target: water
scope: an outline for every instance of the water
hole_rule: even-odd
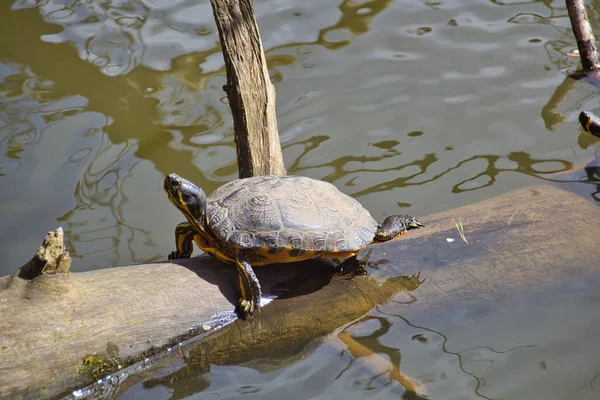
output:
[[[597,143],[578,129],[577,112],[599,108],[595,87],[566,77],[562,71],[577,68],[578,60],[565,55],[576,48],[563,1],[424,1],[256,0],[255,9],[277,94],[277,108],[284,159],[289,172],[326,180],[360,200],[379,219],[397,211],[426,216],[539,182],[593,156]],[[173,228],[183,217],[168,202],[162,187],[163,176],[172,171],[194,181],[209,192],[237,176],[231,119],[222,86],[225,82],[223,64],[209,1],[28,1],[0,5],[0,228],[1,274],[9,274],[31,257],[47,231],[63,226],[74,272],[163,259],[173,248]],[[446,354],[438,341],[422,354],[406,336],[411,329],[400,317],[387,316],[395,327],[384,336],[394,349],[420,367],[410,374],[446,380],[444,384],[427,385],[433,398],[517,398],[588,397],[600,390],[594,377],[600,370],[590,354],[599,324],[595,303],[588,295],[599,288],[592,286],[563,300],[564,313],[541,313],[539,300],[524,298],[518,309],[526,318],[555,323],[551,347],[532,323],[524,328],[527,338],[511,340],[516,322],[507,322],[502,303],[490,305],[484,315],[464,314],[469,325],[458,329],[446,319],[432,318],[422,324],[446,335],[449,344],[469,337],[478,346],[503,351],[518,346],[533,346],[518,351],[522,371],[504,359],[488,369],[473,361],[475,374],[485,369],[483,388],[471,375],[460,372],[456,355]],[[370,390],[368,371],[351,368],[337,379],[320,373],[331,363],[338,368],[349,361],[327,345],[303,361],[266,375],[244,367],[214,367],[208,394],[236,397],[250,385],[275,398],[297,385],[310,391],[294,391],[299,397],[393,397],[394,388],[374,381]],[[542,347],[571,373],[563,376],[538,352]],[[585,322],[578,335],[568,335],[577,317]],[[600,33],[600,13],[592,11],[589,16],[595,30]],[[169,391],[159,386],[150,392],[162,399]],[[552,391],[559,377],[566,392]],[[455,354],[472,345],[454,344]]]

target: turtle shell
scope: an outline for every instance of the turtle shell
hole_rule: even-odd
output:
[[[207,198],[206,215],[208,225],[216,237],[234,247],[255,249],[259,248],[290,249],[305,251],[346,252],[360,249],[372,242],[378,224],[366,209],[356,200],[342,193],[332,184],[306,177],[294,176],[264,176],[235,180],[220,187]]]

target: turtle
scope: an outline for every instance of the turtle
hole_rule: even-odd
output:
[[[209,196],[197,185],[171,172],[164,180],[164,187],[172,204],[183,213],[187,220],[177,225],[175,231],[176,250],[170,253],[167,259],[172,260],[191,257],[194,240],[200,249],[223,262],[235,264],[239,278],[240,297],[236,309],[241,318],[248,318],[259,308],[262,294],[260,284],[254,272],[253,267],[277,263],[286,263],[318,258],[354,259],[358,252],[372,242],[384,242],[406,233],[409,229],[424,227],[415,218],[405,214],[388,216],[380,226],[367,210],[355,199],[341,192],[331,183],[303,176],[259,176],[234,180],[218,188]]]
[[[600,138],[600,118],[591,112],[587,111],[582,111],[579,115],[579,121],[583,129],[587,132]]]

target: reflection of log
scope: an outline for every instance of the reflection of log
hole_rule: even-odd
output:
[[[573,77],[567,76],[559,86],[555,90],[551,97],[541,110],[541,115],[548,130],[555,131],[559,125],[568,119],[567,115],[558,111],[558,107],[567,96],[571,90],[571,89],[575,87],[577,82]]]
[[[401,373],[398,366],[392,364],[379,355],[368,348],[355,341],[348,333],[343,332],[338,335],[338,339],[347,346],[347,350],[354,359],[362,359],[364,363],[368,364],[368,368],[372,371],[375,371],[389,374],[391,380],[398,382],[403,387],[405,391],[422,395],[426,394],[423,383],[412,378],[406,376]]]
[[[278,133],[275,106],[275,90],[270,79],[257,25],[254,16],[251,0],[211,0],[218,29],[226,67],[228,81],[225,87],[232,112],[240,178],[263,175],[285,175],[286,171],[283,162]]]
[[[235,269],[205,257],[199,257],[174,264],[160,263],[68,274],[43,275],[26,281],[16,274],[0,279],[0,397],[23,395],[27,397],[50,396],[91,381],[92,375],[108,371],[152,346],[163,346],[172,338],[185,333],[195,324],[210,320],[215,313],[233,310]],[[371,260],[385,269],[385,259],[410,274],[420,269],[427,280],[415,293],[419,300],[410,309],[437,309],[509,292],[558,282],[572,274],[597,274],[594,268],[600,255],[598,247],[600,208],[573,194],[546,185],[519,190],[493,199],[424,219],[427,228],[411,232],[402,239],[374,246]],[[376,304],[383,302],[397,290],[410,290],[409,280],[398,279],[379,288],[368,275],[349,280],[333,279],[321,262],[256,268],[267,293],[275,285],[293,290],[265,307],[250,321],[237,321],[202,341],[199,347],[186,350],[188,366],[180,371],[208,364],[238,363],[258,357],[289,358],[298,354],[306,344],[361,316]],[[469,245],[459,238],[453,219],[462,223]],[[457,238],[452,244],[446,241],[447,237]]]
[[[583,0],[566,0],[566,3],[571,24],[578,48],[582,64],[583,72],[586,73],[595,70],[600,69],[600,65],[598,61],[598,55],[595,43],[595,39],[590,25],[587,16],[583,2]]]

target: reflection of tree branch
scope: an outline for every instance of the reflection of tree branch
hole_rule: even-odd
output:
[[[353,4],[352,0],[345,0],[339,7],[342,15],[338,23],[332,26],[320,30],[317,43],[329,49],[336,49],[350,44],[351,40],[340,42],[328,42],[326,36],[329,32],[339,29],[347,29],[352,33],[356,35],[360,35],[369,31],[369,25],[373,18],[389,7],[393,0],[371,0],[357,4]],[[358,10],[368,10],[367,12],[363,12],[359,15]]]
[[[542,176],[571,170],[573,165],[570,161],[557,159],[534,159],[526,152],[512,152],[504,156],[490,155],[477,155],[461,161],[455,165],[439,173],[428,179],[414,181],[417,177],[425,175],[429,167],[439,160],[435,153],[426,154],[423,158],[393,167],[375,169],[362,167],[358,169],[346,169],[345,167],[349,162],[376,163],[382,160],[399,155],[397,151],[391,150],[378,156],[343,156],[325,163],[303,167],[299,166],[304,156],[324,142],[327,137],[317,137],[317,141],[313,138],[286,146],[286,148],[298,145],[302,145],[306,148],[296,159],[290,170],[295,173],[312,169],[331,168],[335,171],[324,178],[329,181],[341,179],[351,174],[372,172],[376,173],[391,172],[400,172],[406,168],[419,167],[418,171],[408,175],[398,177],[369,187],[363,190],[354,192],[352,196],[356,197],[386,191],[399,187],[418,186],[432,182],[457,169],[468,163],[479,160],[487,160],[487,165],[483,171],[454,185],[452,189],[453,194],[484,188],[493,184],[501,172],[516,172],[532,176],[547,181],[555,181],[555,179]],[[562,164],[562,166],[548,171],[536,169],[534,165],[552,162]],[[488,181],[482,185],[470,188],[460,188],[466,183],[476,180],[487,175]],[[496,163],[503,157],[518,164],[513,168],[497,168]]]
[[[96,153],[87,165],[77,186],[74,194],[77,204],[70,210],[61,216],[57,216],[57,221],[66,223],[68,228],[66,231],[65,240],[74,257],[83,257],[82,253],[77,251],[77,243],[85,243],[109,241],[113,244],[107,248],[102,248],[98,245],[93,246],[95,250],[85,255],[102,253],[108,251],[112,252],[115,266],[120,264],[120,239],[127,235],[126,243],[131,259],[137,262],[142,261],[148,261],[149,257],[138,257],[133,248],[134,239],[138,233],[144,236],[146,240],[137,240],[137,242],[148,242],[151,233],[134,227],[126,223],[123,208],[129,199],[125,194],[125,188],[128,184],[127,179],[131,176],[135,166],[142,161],[128,156],[134,147],[132,142],[115,152],[115,146],[110,143],[102,132],[96,132],[102,135],[102,140]],[[85,213],[99,207],[103,207],[112,217],[112,221],[102,227],[89,228]],[[126,165],[127,158],[133,161],[131,165]],[[91,236],[90,240],[84,237]],[[117,230],[116,235],[112,230]],[[125,176],[121,177],[124,172]]]
[[[562,83],[558,86],[551,97],[543,108],[542,107],[541,115],[548,130],[554,131],[560,123],[564,122],[568,117],[568,116],[557,111],[559,105],[567,96],[569,92],[576,84],[576,80],[568,76],[566,76]]]
[[[390,379],[396,381],[403,387],[405,391],[415,393],[422,393],[424,388],[421,382],[416,381],[414,378],[409,378],[402,374],[396,364],[390,363],[371,349],[361,344],[355,340],[348,334],[344,331],[338,335],[338,339],[347,346],[347,350],[349,354],[353,359],[367,363],[373,372],[380,371],[382,366],[385,370],[372,377],[371,380],[389,373]],[[422,386],[419,388],[416,386]]]
[[[314,136],[305,140],[282,146],[282,148],[285,152],[285,150],[295,146],[300,146],[304,147],[304,149],[299,156],[297,156],[292,164],[288,169],[290,173],[294,174],[301,170],[301,168],[299,165],[303,157],[310,153],[313,150],[317,148],[324,142],[330,138],[327,136],[321,135],[319,136]]]
[[[594,375],[594,377],[585,383],[585,386],[590,388],[592,392],[596,392],[595,391],[596,380],[600,377],[600,372],[598,372],[598,373]]]
[[[379,376],[389,372],[390,379],[396,381],[404,388],[407,393],[403,398],[408,398],[416,400],[425,398],[426,391],[423,383],[416,379],[403,375],[400,371],[400,350],[395,348],[383,345],[378,338],[389,332],[391,325],[389,319],[373,316],[368,316],[352,325],[357,325],[363,323],[368,320],[374,319],[380,321],[381,327],[367,337],[353,337],[345,331],[338,334],[338,339],[344,343],[347,347],[347,351],[351,358],[366,362],[373,371],[379,371],[382,367],[387,369],[380,374],[372,377],[371,381],[375,379]],[[385,353],[390,357],[390,361],[385,360],[378,354]],[[340,372],[341,377],[344,371]]]
[[[393,313],[382,311],[378,306],[378,311],[383,314],[392,316],[403,320],[408,326],[429,332],[439,336],[442,338],[442,349],[444,353],[455,356],[458,360],[458,365],[462,372],[467,375],[472,377],[476,381],[476,386],[474,391],[477,396],[487,400],[494,400],[480,392],[483,386],[484,382],[483,378],[479,377],[473,373],[469,372],[463,367],[469,363],[463,361],[463,353],[469,350],[484,348],[494,353],[503,354],[522,348],[535,347],[531,345],[517,346],[504,351],[498,351],[486,346],[478,346],[470,348],[457,352],[453,352],[447,349],[448,338],[441,332],[421,326],[414,325],[405,317]],[[490,361],[493,363],[493,360],[487,360]]]

